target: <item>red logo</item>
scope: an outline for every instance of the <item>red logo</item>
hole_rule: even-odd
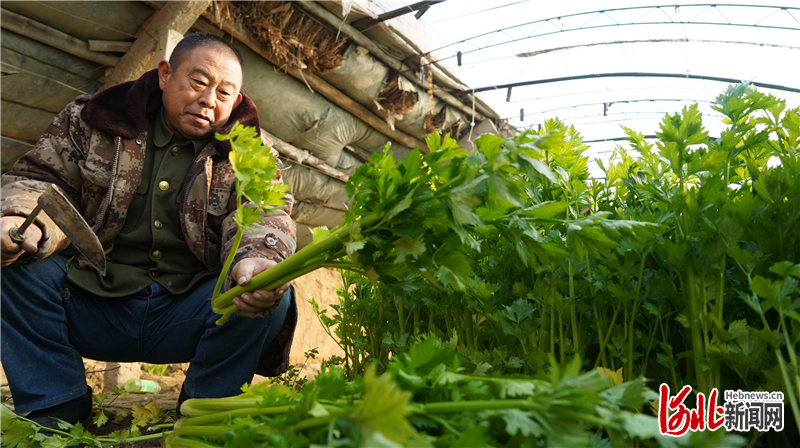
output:
[[[677,437],[684,435],[688,430],[695,431],[708,429],[715,432],[725,422],[723,406],[716,406],[718,393],[715,387],[710,394],[707,409],[705,403],[705,395],[697,392],[695,408],[691,409],[687,408],[684,402],[691,391],[691,386],[684,386],[676,396],[670,398],[670,390],[667,384],[663,383],[660,387],[660,396],[658,417],[660,433]],[[723,416],[717,419],[717,415]]]

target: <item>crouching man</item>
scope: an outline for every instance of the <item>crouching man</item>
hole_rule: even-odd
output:
[[[260,127],[255,104],[240,91],[243,80],[242,56],[233,45],[212,34],[198,33],[183,38],[168,60],[137,80],[117,85],[95,95],[81,95],[56,116],[31,151],[21,157],[11,172],[3,175],[0,241],[2,256],[1,324],[2,360],[17,412],[52,428],[55,417],[73,423],[86,420],[91,414],[91,389],[86,386],[82,357],[105,361],[163,363],[191,362],[179,399],[234,396],[256,373],[273,376],[285,371],[297,317],[293,290],[288,283],[270,291],[258,290],[234,299],[240,313],[219,328],[209,302],[221,265],[230,250],[235,232],[235,179],[228,158],[230,143],[214,139],[215,132],[228,133],[235,122]],[[54,183],[67,193],[97,234],[109,259],[105,277],[93,270],[46,214],[40,212],[21,247],[9,239],[9,230],[20,225],[36,206],[37,197]],[[246,233],[237,252],[227,285],[248,283],[252,277],[291,255],[296,247],[296,227],[289,215],[294,200],[287,194],[285,209],[265,217],[253,232]]]

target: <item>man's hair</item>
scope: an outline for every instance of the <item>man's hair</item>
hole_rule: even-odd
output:
[[[169,58],[170,65],[175,69],[182,63],[186,56],[198,47],[210,46],[211,47],[222,47],[230,51],[237,59],[243,73],[244,67],[242,55],[239,51],[233,44],[214,34],[202,32],[198,32],[186,36],[177,44]]]

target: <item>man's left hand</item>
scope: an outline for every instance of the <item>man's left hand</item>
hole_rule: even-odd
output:
[[[234,298],[233,302],[240,310],[248,312],[256,313],[264,309],[271,308],[285,293],[290,288],[290,283],[286,283],[270,291],[260,290],[256,290],[252,292],[245,292],[241,296]],[[239,286],[244,286],[248,284],[254,276],[277,264],[275,261],[258,258],[247,258],[238,262],[232,269],[232,278],[237,282]]]

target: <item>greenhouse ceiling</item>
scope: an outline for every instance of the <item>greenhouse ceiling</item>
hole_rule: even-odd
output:
[[[648,135],[654,135],[665,113],[673,113],[696,101],[706,118],[705,124],[711,135],[718,135],[723,126],[717,113],[710,108],[714,100],[731,82],[750,81],[761,90],[787,100],[789,107],[800,107],[800,5],[796,0],[730,1],[725,3],[587,0],[548,2],[536,0],[447,0],[385,22],[388,26],[409,37],[425,52],[464,83],[515,128],[538,126],[545,118],[556,117],[575,125],[592,147],[590,155],[607,159],[623,135],[621,124]],[[419,1],[371,1],[356,2],[376,14],[414,5]]]

